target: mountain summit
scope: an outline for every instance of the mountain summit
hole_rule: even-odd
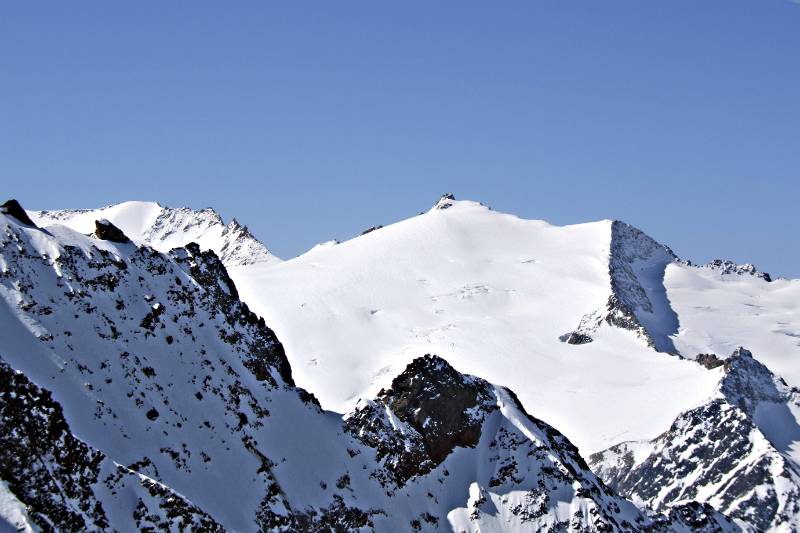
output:
[[[277,258],[243,226],[234,218],[227,225],[212,208],[197,210],[165,207],[153,202],[130,201],[95,209],[83,209],[28,212],[41,227],[60,223],[84,234],[92,233],[95,220],[106,220],[116,226],[131,239],[151,246],[159,251],[166,252],[173,248],[196,242],[204,249],[213,249],[226,266],[232,266],[279,262]]]
[[[39,229],[2,213],[0,225],[0,528],[27,531],[187,531],[477,531],[562,530],[639,532],[650,531],[683,532],[688,522],[708,531],[736,531],[735,525],[706,505],[694,503],[672,507],[668,514],[651,516],[610,490],[592,473],[569,440],[547,424],[527,414],[513,392],[460,372],[438,356],[415,357],[383,392],[345,417],[321,410],[312,395],[294,385],[293,372],[280,341],[266,323],[238,299],[238,291],[215,252],[191,243],[166,254],[121,238],[117,226],[100,221],[96,237],[56,225]]]
[[[612,219],[563,227],[493,211],[481,204],[446,195],[429,211],[283,262],[264,256],[266,248],[234,221],[226,225],[212,210],[171,209],[133,201],[94,211],[29,212],[12,202],[0,210],[0,465],[0,516],[20,529],[58,529],[395,530],[790,531],[797,528],[800,431],[797,387],[800,382],[800,282],[762,275],[754,266],[720,261],[697,267],[633,226]],[[599,479],[580,457],[589,456]]]
[[[358,398],[372,397],[420,353],[436,352],[468,373],[510,386],[519,393],[522,402],[568,435],[586,453],[600,451],[624,439],[649,439],[659,434],[677,415],[709,397],[717,383],[712,375],[689,360],[704,352],[726,357],[737,345],[750,345],[758,358],[790,383],[800,386],[800,368],[793,362],[800,354],[795,335],[800,335],[800,282],[788,280],[768,282],[741,269],[694,266],[676,257],[672,250],[628,223],[610,220],[563,226],[497,212],[477,202],[457,199],[449,193],[424,213],[331,246],[324,246],[282,263],[233,267],[229,270],[244,300],[280,333],[299,383],[314,391],[324,406],[340,411],[351,410]]]

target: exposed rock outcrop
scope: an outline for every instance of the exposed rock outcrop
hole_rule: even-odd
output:
[[[596,331],[604,324],[631,331],[655,350],[673,353],[675,349],[669,335],[676,333],[678,324],[677,317],[666,298],[663,279],[666,266],[677,259],[672,250],[654,240],[636,228],[619,221],[611,221],[608,263],[610,293],[603,308],[592,311],[582,317],[577,328],[572,332],[562,335],[561,340],[571,344],[584,344],[594,338]]]
[[[444,193],[440,198],[434,206],[433,209],[440,210],[444,210],[450,208],[455,200],[455,196],[451,193]]]
[[[129,243],[130,239],[117,227],[106,219],[95,220],[95,227],[94,236],[99,239],[117,243]]]
[[[400,486],[411,478],[428,472],[440,464],[457,446],[473,448],[481,437],[480,429],[486,414],[497,409],[491,387],[488,383],[459,373],[443,359],[431,354],[416,359],[394,380],[389,390],[382,390],[374,401],[363,401],[347,419],[346,427],[350,433],[357,436],[366,444],[377,449],[379,459],[386,458],[387,473]],[[398,432],[395,426],[399,423],[403,429]]]
[[[758,270],[755,265],[749,263],[743,264],[738,264],[730,260],[716,259],[702,266],[718,271],[722,274],[747,275],[762,279],[767,282],[771,282],[772,279],[769,273]]]
[[[29,226],[36,227],[35,223],[30,218],[26,211],[22,207],[20,203],[15,199],[11,199],[0,205],[0,213],[14,217],[19,222]]]

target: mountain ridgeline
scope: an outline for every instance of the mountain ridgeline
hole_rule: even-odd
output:
[[[800,471],[798,467],[800,396],[790,372],[779,373],[767,363],[783,361],[772,349],[763,355],[741,348],[726,356],[718,346],[738,339],[700,341],[681,332],[697,323],[698,304],[685,305],[686,276],[700,276],[707,287],[724,287],[737,313],[739,292],[763,291],[767,285],[794,292],[796,284],[724,262],[694,267],[637,229],[621,222],[563,229],[498,214],[448,195],[426,214],[281,263],[239,223],[224,224],[216,213],[132,202],[95,210],[27,212],[14,200],[0,206],[0,523],[21,531],[205,530],[220,531],[795,531],[800,527]],[[590,410],[570,398],[573,381],[544,386],[566,362],[591,391],[617,394],[608,383],[635,378],[582,369],[575,358],[602,358],[611,350],[624,354],[619,363],[650,373],[650,395],[665,395],[679,375],[700,392],[675,404],[643,401],[666,425],[653,429],[631,417],[629,439],[613,438],[619,414],[608,409],[604,426],[591,425]],[[512,251],[490,236],[499,230],[532,243]],[[347,343],[358,364],[343,356],[344,375],[329,370]],[[548,296],[550,265],[565,282],[561,292]],[[526,306],[529,293],[549,307],[549,318]],[[595,437],[574,430],[581,422],[604,429]],[[348,408],[333,412],[339,394],[353,398]],[[793,317],[770,329],[793,333]],[[558,421],[579,437],[586,446],[575,446]],[[770,318],[769,298],[763,298],[761,319]],[[573,296],[562,308],[549,302]],[[528,323],[524,336],[513,320]],[[426,259],[408,253],[418,246]]]

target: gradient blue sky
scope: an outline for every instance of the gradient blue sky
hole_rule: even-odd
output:
[[[429,208],[443,191],[483,202],[498,210],[561,224],[615,217],[632,223],[695,262],[721,257],[753,262],[777,275],[800,278],[800,4],[789,0],[558,1],[511,2],[178,2],[6,2],[0,14],[0,178],[5,197],[15,196],[28,208],[94,207],[128,199],[153,199],[166,205],[213,206],[226,218],[236,216],[281,257],[293,257],[319,241],[347,238],[370,226],[389,223]]]

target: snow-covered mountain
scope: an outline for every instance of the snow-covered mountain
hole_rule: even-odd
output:
[[[737,526],[706,505],[691,503],[659,516],[647,515],[609,489],[592,473],[569,440],[547,424],[528,415],[512,391],[459,372],[438,356],[417,357],[391,383],[391,387],[345,416],[322,410],[312,395],[296,387],[284,349],[266,323],[247,308],[217,255],[192,243],[164,254],[128,239],[112,222],[98,221],[95,238],[58,225],[37,229],[16,204],[5,204],[0,215],[0,524],[22,530],[272,530],[317,531],[339,530],[578,531],[737,531]]]
[[[720,261],[697,267],[629,224],[607,221],[561,227],[508,215],[447,195],[425,214],[384,227],[376,226],[350,241],[325,243],[286,263],[273,258],[257,240],[239,248],[225,245],[222,221],[214,213],[130,202],[91,212],[28,212],[6,203],[0,236],[0,375],[5,462],[0,481],[0,516],[24,526],[78,519],[91,528],[117,528],[332,529],[510,531],[565,530],[640,530],[675,531],[796,530],[798,451],[796,388],[800,383],[800,281],[773,278],[752,266]],[[61,453],[66,443],[92,459],[91,464]],[[600,482],[580,456],[593,454],[591,464],[612,489]]]
[[[587,455],[622,441],[654,438],[680,414],[710,396],[719,379],[710,371],[670,353],[691,359],[700,353],[714,353],[723,358],[741,344],[750,347],[759,359],[791,384],[800,385],[800,280],[772,280],[729,269],[692,266],[676,259],[672,252],[637,229],[616,220],[559,227],[493,211],[481,204],[445,197],[430,211],[343,242],[319,248],[280,264],[233,267],[229,270],[244,300],[280,333],[299,384],[314,391],[324,406],[341,411],[350,410],[358,398],[373,396],[421,352],[436,352],[468,372],[517,390],[524,405],[566,433]]]
[[[41,227],[56,224],[64,225],[84,234],[92,234],[95,230],[95,221],[105,219],[121,229],[128,237],[137,242],[147,244],[160,252],[167,252],[173,248],[196,242],[203,249],[212,249],[226,266],[272,263],[280,261],[269,250],[235,219],[226,224],[212,208],[197,210],[165,207],[153,202],[128,201],[96,209],[75,209],[48,211],[28,211],[32,221]]]

